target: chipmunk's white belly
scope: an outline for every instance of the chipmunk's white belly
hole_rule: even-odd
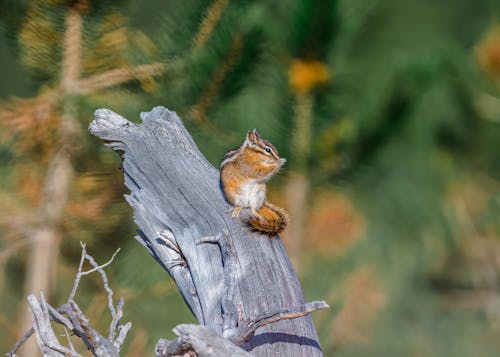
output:
[[[265,200],[266,193],[266,189],[265,184],[251,181],[240,186],[240,191],[238,197],[236,201],[236,206],[247,207],[254,209],[259,209],[263,204]]]

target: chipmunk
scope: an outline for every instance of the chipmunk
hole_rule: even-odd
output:
[[[266,201],[266,183],[286,162],[286,158],[280,158],[276,149],[270,142],[260,136],[259,132],[255,129],[248,132],[245,140],[239,148],[226,153],[220,166],[221,170],[221,182],[226,199],[234,207],[232,216],[236,218],[240,217],[251,229],[268,235],[273,236],[283,231],[289,221],[288,216],[284,210]]]

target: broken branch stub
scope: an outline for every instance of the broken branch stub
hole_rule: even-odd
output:
[[[89,128],[91,133],[106,141],[108,146],[122,153],[125,184],[131,191],[126,197],[134,212],[134,220],[140,229],[137,239],[174,279],[185,301],[201,325],[209,327],[222,336],[225,329],[234,328],[265,312],[277,311],[306,304],[300,284],[279,237],[269,237],[246,230],[240,222],[231,217],[231,208],[224,199],[220,186],[219,171],[212,166],[201,153],[175,112],[170,111],[163,107],[155,107],[152,111],[141,114],[142,124],[135,124],[107,109],[98,109]],[[245,349],[258,356],[322,356],[317,333],[310,317],[306,315],[292,319],[283,319],[258,328],[244,345]]]

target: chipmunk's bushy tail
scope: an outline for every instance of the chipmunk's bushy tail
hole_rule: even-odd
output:
[[[285,211],[281,208],[274,205],[266,201],[258,211],[258,215],[250,217],[247,222],[251,229],[268,235],[273,236],[282,232],[285,228],[289,222],[289,218]]]

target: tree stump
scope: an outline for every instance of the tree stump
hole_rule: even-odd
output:
[[[107,146],[122,153],[125,184],[131,191],[125,198],[133,209],[135,222],[139,227],[137,239],[175,281],[186,303],[200,324],[216,334],[256,356],[323,356],[314,325],[308,313],[328,306],[323,302],[306,303],[299,281],[279,237],[271,237],[248,231],[239,220],[231,217],[231,206],[225,201],[220,184],[219,171],[210,164],[199,150],[177,114],[162,107],[155,107],[151,112],[141,113],[142,124],[135,124],[106,108],[95,111],[95,120],[89,125],[90,132],[105,141]],[[177,341],[160,340],[157,350],[157,356],[176,355],[166,349],[186,347],[190,342],[180,334]],[[186,325],[181,325],[178,330],[187,331]],[[200,355],[208,351],[195,351]],[[223,356],[222,352],[212,355]]]

